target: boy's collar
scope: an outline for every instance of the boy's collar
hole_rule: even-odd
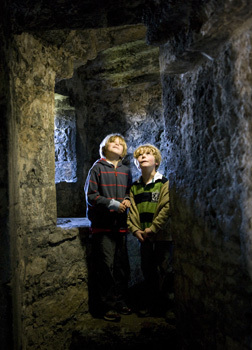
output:
[[[162,177],[163,175],[157,171],[154,176],[152,180],[146,184],[146,185],[150,183],[153,183],[160,179],[162,179]],[[142,181],[142,174],[137,181],[139,183],[143,182]]]

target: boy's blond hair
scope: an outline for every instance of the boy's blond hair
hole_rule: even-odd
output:
[[[162,159],[161,154],[158,148],[151,144],[146,144],[139,146],[134,152],[135,164],[139,170],[139,164],[137,160],[137,159],[142,153],[149,152],[154,155],[156,163],[158,163],[156,166],[156,170],[157,170],[161,163]]]
[[[127,152],[127,145],[123,136],[120,134],[114,133],[116,134],[110,134],[105,137],[102,142],[101,142],[99,151],[101,159],[106,157],[106,152],[108,145],[108,143],[115,141],[116,138],[119,138],[120,141],[123,146],[123,151],[121,156],[119,157],[122,159],[126,156]]]

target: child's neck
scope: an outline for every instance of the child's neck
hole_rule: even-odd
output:
[[[114,165],[115,168],[117,168],[117,166],[120,160],[120,158],[116,156],[117,157],[113,157],[109,156],[110,157],[106,157],[106,160]]]
[[[142,169],[142,178],[144,183],[146,184],[150,182],[151,182],[154,177],[156,173],[156,169],[155,168],[153,169],[149,169],[145,168],[147,169]]]

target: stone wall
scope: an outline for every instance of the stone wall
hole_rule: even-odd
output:
[[[68,349],[71,342],[72,333],[77,323],[84,318],[88,311],[88,269],[87,262],[88,230],[75,228],[69,229],[56,228],[50,231],[46,230],[37,232],[30,245],[30,248],[34,247],[34,256],[29,256],[26,263],[24,280],[25,286],[23,297],[24,301],[22,315],[25,318],[22,325],[23,333],[22,345],[24,349]]]
[[[220,24],[221,30],[211,18],[204,28],[207,32],[205,40],[197,41],[195,32],[177,37],[173,36],[160,46],[160,55],[165,125],[167,140],[167,170],[170,174],[171,185],[172,227],[176,244],[176,284],[175,291],[178,310],[178,324],[183,337],[182,344],[185,348],[232,349],[250,349],[252,345],[251,338],[252,330],[251,277],[251,151],[251,122],[250,118],[251,94],[251,21],[244,22],[243,26],[235,27],[235,17],[244,4],[240,3],[240,7],[229,9],[229,14],[233,12],[233,29],[230,25],[228,33]]]
[[[56,227],[57,214],[56,209],[54,131],[54,89],[56,72],[60,72],[56,56],[31,35],[23,34],[14,37],[9,54],[9,63],[11,86],[11,112],[9,116],[9,147],[10,215],[9,224],[11,235],[13,315],[15,340],[13,348],[32,349],[59,349],[68,344],[72,335],[68,330],[73,328],[76,319],[87,312],[88,308],[87,278],[88,274],[86,256],[85,231],[81,237],[78,229],[65,230]],[[64,71],[65,77],[70,71]]]
[[[0,156],[1,158],[0,167],[0,238],[1,242],[0,247],[0,342],[3,347],[7,349],[12,347],[12,323],[11,302],[11,265],[10,242],[10,236],[8,224],[8,219],[9,215],[8,210],[9,188],[8,183],[8,109],[9,91],[4,88],[9,85],[9,81],[6,58],[4,53],[2,45],[0,48],[0,121],[1,125],[0,130]],[[1,32],[0,37],[1,42],[6,44],[5,38],[3,37]]]
[[[148,63],[149,52],[136,65],[134,79],[117,73],[124,72],[129,62],[113,59],[120,51],[113,52],[113,45],[120,46],[132,41],[143,41],[143,27],[138,25],[131,31],[125,28],[81,31],[68,30],[56,31],[47,25],[47,15],[43,17],[43,31],[31,34],[21,33],[10,36],[2,49],[1,66],[7,66],[4,74],[1,70],[1,158],[1,220],[3,231],[2,261],[6,269],[1,275],[2,302],[8,301],[10,294],[5,288],[10,285],[13,299],[14,349],[60,349],[68,346],[74,323],[84,319],[88,310],[87,289],[87,232],[75,229],[65,230],[56,226],[57,217],[54,160],[54,82],[72,77],[74,69],[77,78],[72,81],[67,92],[74,98],[77,118],[77,158],[82,162],[79,170],[83,179],[93,161],[98,158],[98,145],[102,137],[110,131],[120,131],[128,138],[130,155],[138,143],[148,141],[159,144],[164,156],[163,170],[171,180],[172,227],[176,243],[175,267],[176,271],[176,294],[178,323],[182,348],[250,349],[252,345],[251,264],[251,61],[252,5],[247,0],[227,1],[148,1],[144,19],[148,26],[147,37],[149,45],[160,46],[161,87],[156,70],[152,71],[155,54]],[[13,8],[25,16],[29,14],[12,1]],[[142,62],[151,68],[147,76],[141,66]],[[22,19],[12,25],[21,32]],[[161,88],[164,114],[164,131],[162,125]],[[95,139],[89,135],[90,128],[97,133],[97,124],[99,128]],[[28,23],[34,31],[36,20]],[[97,85],[91,80],[87,83],[89,77],[97,78]],[[124,56],[127,51],[127,45],[121,47]],[[7,315],[8,308],[1,308]],[[10,258],[12,273],[10,277]]]
[[[75,112],[74,108],[70,106],[69,102],[67,97],[55,93],[55,110],[54,133],[55,157],[55,183],[64,182],[76,182],[76,170],[77,166],[76,153],[76,119]]]

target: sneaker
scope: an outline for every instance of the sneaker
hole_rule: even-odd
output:
[[[120,322],[121,318],[121,317],[116,311],[112,310],[111,310],[107,312],[106,312],[104,316],[103,315],[104,320],[114,322]]]
[[[138,311],[138,317],[147,317],[151,316],[151,314],[150,309],[142,309]]]
[[[127,306],[123,306],[119,311],[120,314],[125,315],[131,315],[132,314],[132,310],[128,307]]]
[[[167,311],[165,315],[165,320],[167,323],[175,325],[176,323],[176,319],[175,315],[173,311]]]

